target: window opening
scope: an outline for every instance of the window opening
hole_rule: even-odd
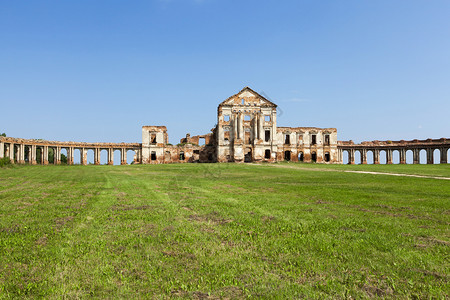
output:
[[[270,130],[265,130],[265,142],[269,142],[270,140]]]
[[[285,136],[285,144],[290,144],[290,136],[291,135],[287,134]]]
[[[152,144],[156,144],[157,143],[156,140],[156,133],[151,133],[150,139],[150,143]]]

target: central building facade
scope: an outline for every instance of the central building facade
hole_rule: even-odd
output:
[[[238,93],[230,97],[219,104],[217,114],[217,125],[209,134],[191,137],[188,133],[176,146],[169,144],[166,126],[142,126],[142,163],[206,162],[262,162],[295,161],[326,163],[340,163],[337,145],[337,128],[295,127],[277,127],[277,105],[267,99],[250,88],[246,87]]]

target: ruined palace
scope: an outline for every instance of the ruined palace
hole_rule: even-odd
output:
[[[246,86],[243,90],[220,103],[217,112],[217,125],[209,134],[183,138],[177,146],[168,145],[167,129],[163,126],[143,126],[142,131],[142,163],[193,162],[273,162],[285,160],[294,161],[298,160],[319,162],[338,163],[339,159],[337,147],[337,132],[335,128],[293,127],[277,127],[277,105]],[[199,146],[199,140],[204,140],[204,146]]]
[[[87,151],[93,150],[94,164],[100,164],[101,153],[106,151],[106,164],[114,164],[114,151],[119,151],[121,164],[127,164],[127,151],[133,151],[133,163],[149,164],[198,162],[202,163],[225,162],[274,162],[283,161],[327,163],[343,163],[344,152],[349,163],[353,164],[358,154],[360,163],[365,164],[370,153],[374,164],[381,163],[380,156],[384,154],[385,164],[393,163],[393,154],[397,153],[400,163],[406,163],[407,152],[411,151],[413,163],[419,163],[420,151],[426,151],[426,163],[433,163],[435,152],[438,151],[440,163],[447,163],[447,153],[450,147],[450,138],[406,141],[374,141],[355,144],[351,141],[337,141],[337,128],[295,127],[277,127],[277,105],[247,86],[239,92],[220,103],[217,110],[217,124],[208,134],[195,136],[186,135],[176,146],[169,143],[167,128],[163,126],[142,126],[142,143],[97,143],[63,142],[0,137],[0,158],[7,157],[14,163],[46,164],[50,163],[61,164],[62,149],[67,153],[67,164],[74,164],[74,151],[79,150],[81,164],[87,164]],[[51,152],[52,161],[48,160]]]

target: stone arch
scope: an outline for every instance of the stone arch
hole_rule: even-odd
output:
[[[437,148],[433,150],[433,164],[440,164],[441,150],[438,148]]]
[[[330,162],[331,158],[329,150],[328,152],[327,150],[324,154],[324,161],[326,162]]]
[[[60,160],[61,164],[67,164],[68,160],[68,149],[64,147],[61,147],[60,156]]]
[[[427,156],[426,149],[420,149],[419,152],[419,163],[422,164],[427,164]]]
[[[349,150],[342,150],[342,162],[343,164],[347,164],[351,161],[349,159],[350,157]]]
[[[406,158],[404,159],[406,159],[406,163],[409,164],[413,164],[413,150],[409,149],[410,150],[406,150],[406,156],[405,154]]]
[[[179,160],[181,161],[185,161],[186,159],[185,153],[182,149],[179,153]]]
[[[73,164],[76,165],[81,165],[81,149],[79,148],[74,148],[73,153]]]
[[[108,150],[106,149],[100,149],[99,155],[100,157],[99,156],[100,164],[103,165],[107,165],[108,163]]]
[[[400,151],[396,149],[392,151],[392,160],[393,164],[400,164]]]
[[[250,147],[246,147],[248,148],[245,148],[244,153],[244,162],[252,162],[252,149]]]
[[[362,162],[362,155],[361,150],[355,150],[354,153],[354,163],[357,164],[361,164]]]
[[[387,151],[385,150],[380,150],[379,157],[379,163],[382,164],[387,164]]]
[[[367,164],[374,164],[374,151],[372,150],[367,150],[366,154],[366,158]]]
[[[137,155],[136,151],[132,149],[128,149],[127,151],[126,149],[127,157],[127,164],[134,164],[135,162],[135,155]]]
[[[298,160],[299,162],[303,162],[304,160],[304,155],[302,151],[299,151],[298,156]]]
[[[121,165],[121,149],[114,149],[112,150],[114,155],[113,160],[113,165]]]
[[[89,164],[94,164],[94,149],[92,148],[88,148],[90,149],[86,149],[86,162],[89,166]]]

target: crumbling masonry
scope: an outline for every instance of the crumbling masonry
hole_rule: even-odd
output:
[[[106,151],[108,164],[113,164],[115,151],[119,151],[121,164],[127,164],[127,151],[134,151],[133,162],[147,164],[209,162],[262,162],[295,161],[325,163],[342,163],[344,152],[348,157],[348,163],[355,164],[355,155],[359,155],[362,164],[367,163],[367,154],[372,153],[374,164],[380,163],[380,153],[385,153],[387,164],[392,163],[393,151],[399,151],[400,163],[406,163],[406,152],[413,151],[413,163],[419,163],[419,152],[425,149],[428,163],[433,163],[434,150],[438,149],[440,153],[440,163],[447,163],[447,153],[450,146],[450,139],[401,141],[374,141],[355,144],[351,141],[337,141],[337,128],[293,127],[277,127],[277,105],[247,87],[218,105],[217,124],[208,134],[191,137],[188,133],[177,146],[169,144],[166,126],[142,126],[142,143],[86,143],[20,139],[0,136],[0,158],[7,157],[14,163],[46,164],[50,163],[61,164],[61,151],[65,148],[68,164],[74,164],[74,151],[80,150],[80,164],[87,164],[87,150],[94,150],[94,164],[100,164],[101,151]],[[53,161],[49,162],[49,148],[52,152]]]
[[[299,161],[324,163],[339,163],[339,158],[337,146],[337,132],[336,128],[294,127],[277,127],[277,105],[265,98],[248,87],[245,88],[218,105],[217,124],[210,134],[190,137],[189,133],[177,146],[169,146],[166,127],[162,126],[143,126],[142,131],[142,163],[195,162],[254,162]],[[204,145],[199,147],[199,140],[204,140]]]

